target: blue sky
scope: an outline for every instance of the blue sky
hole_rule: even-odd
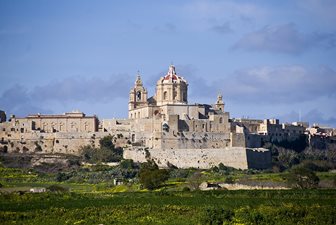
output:
[[[127,117],[128,92],[134,83],[138,69],[151,96],[154,94],[155,85],[160,76],[164,76],[170,63],[174,63],[178,73],[189,81],[189,103],[214,103],[218,93],[222,92],[226,105],[226,110],[230,112],[232,117],[267,118],[278,118],[282,121],[297,121],[300,113],[302,120],[336,127],[336,0],[242,1],[177,1],[75,1],[36,1],[0,0],[0,108],[10,114],[21,116],[37,113],[61,113],[75,109],[79,109],[89,115],[96,114],[100,119]]]

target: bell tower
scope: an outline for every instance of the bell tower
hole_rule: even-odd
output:
[[[222,94],[218,94],[217,99],[215,106],[216,111],[217,110],[221,110],[220,111],[224,112],[224,108],[225,104],[224,105]]]
[[[139,73],[139,71],[135,82],[135,86],[130,90],[129,99],[129,110],[131,110],[147,106],[147,91],[144,87]]]

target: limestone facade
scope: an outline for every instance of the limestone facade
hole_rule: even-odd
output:
[[[273,119],[269,120],[231,119],[229,112],[225,111],[225,104],[220,93],[213,104],[189,104],[188,99],[188,81],[177,73],[175,66],[170,65],[167,74],[157,80],[154,96],[148,98],[148,92],[138,74],[134,85],[129,92],[128,119],[107,119],[99,121],[96,116],[87,116],[83,113],[76,111],[59,115],[30,115],[24,118],[11,117],[8,122],[2,119],[0,123],[0,148],[6,152],[62,153],[73,154],[78,154],[81,146],[88,145],[99,147],[99,139],[112,134],[114,143],[118,146],[124,147],[124,157],[140,162],[147,160],[148,154],[163,168],[169,163],[179,167],[209,168],[222,163],[227,166],[244,169],[251,168],[261,169],[271,167],[271,155],[269,151],[261,148],[264,141],[273,140],[293,139],[304,133],[305,127],[300,124],[280,124],[278,120]]]
[[[74,111],[72,112],[65,113],[62,115],[42,115],[40,114],[30,115],[24,118],[17,118],[14,116],[11,117],[9,123],[5,126],[2,127],[2,131],[6,132],[7,131],[23,133],[38,131],[44,133],[67,132],[98,132],[98,118],[95,116],[87,116],[83,113],[78,111]]]

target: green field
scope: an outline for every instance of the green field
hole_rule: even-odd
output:
[[[127,182],[123,185],[117,186],[113,185],[111,174],[117,168],[94,167],[89,170],[81,168],[75,171],[65,172],[72,177],[64,181],[57,181],[58,173],[42,173],[29,169],[10,168],[0,167],[0,182],[2,186],[0,190],[0,224],[131,224],[324,224],[336,224],[336,189],[274,190],[242,190],[230,191],[226,190],[206,191],[191,191],[183,188],[188,186],[189,179],[196,170],[177,170],[170,174],[170,178],[158,189],[154,191],[143,190],[137,181]],[[287,173],[269,173],[253,171],[237,171],[227,174],[222,174],[208,170],[206,171],[199,171],[201,175],[199,182],[203,181],[222,182],[229,176],[239,182],[269,182],[285,184],[284,177]],[[65,188],[58,192],[28,193],[29,189],[33,187],[49,187],[55,185]],[[336,173],[328,172],[317,173],[321,181],[331,183],[335,181]],[[180,174],[189,173],[183,179]]]
[[[271,191],[222,191],[171,192],[163,191],[152,192],[106,193],[41,193],[37,194],[27,193],[23,194],[15,193],[0,195],[0,224],[7,224],[224,224],[261,224],[336,224],[336,190],[293,190]]]

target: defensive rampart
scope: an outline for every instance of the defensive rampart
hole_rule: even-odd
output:
[[[214,149],[153,149],[137,148],[129,149],[124,151],[124,158],[133,160],[137,162],[145,162],[148,158],[152,159],[161,167],[166,167],[171,164],[179,168],[192,168],[208,169],[221,163],[225,165],[239,169],[247,169],[251,168],[258,169],[266,169],[271,167],[271,152],[266,149],[249,149],[242,147],[226,147],[228,148]]]

